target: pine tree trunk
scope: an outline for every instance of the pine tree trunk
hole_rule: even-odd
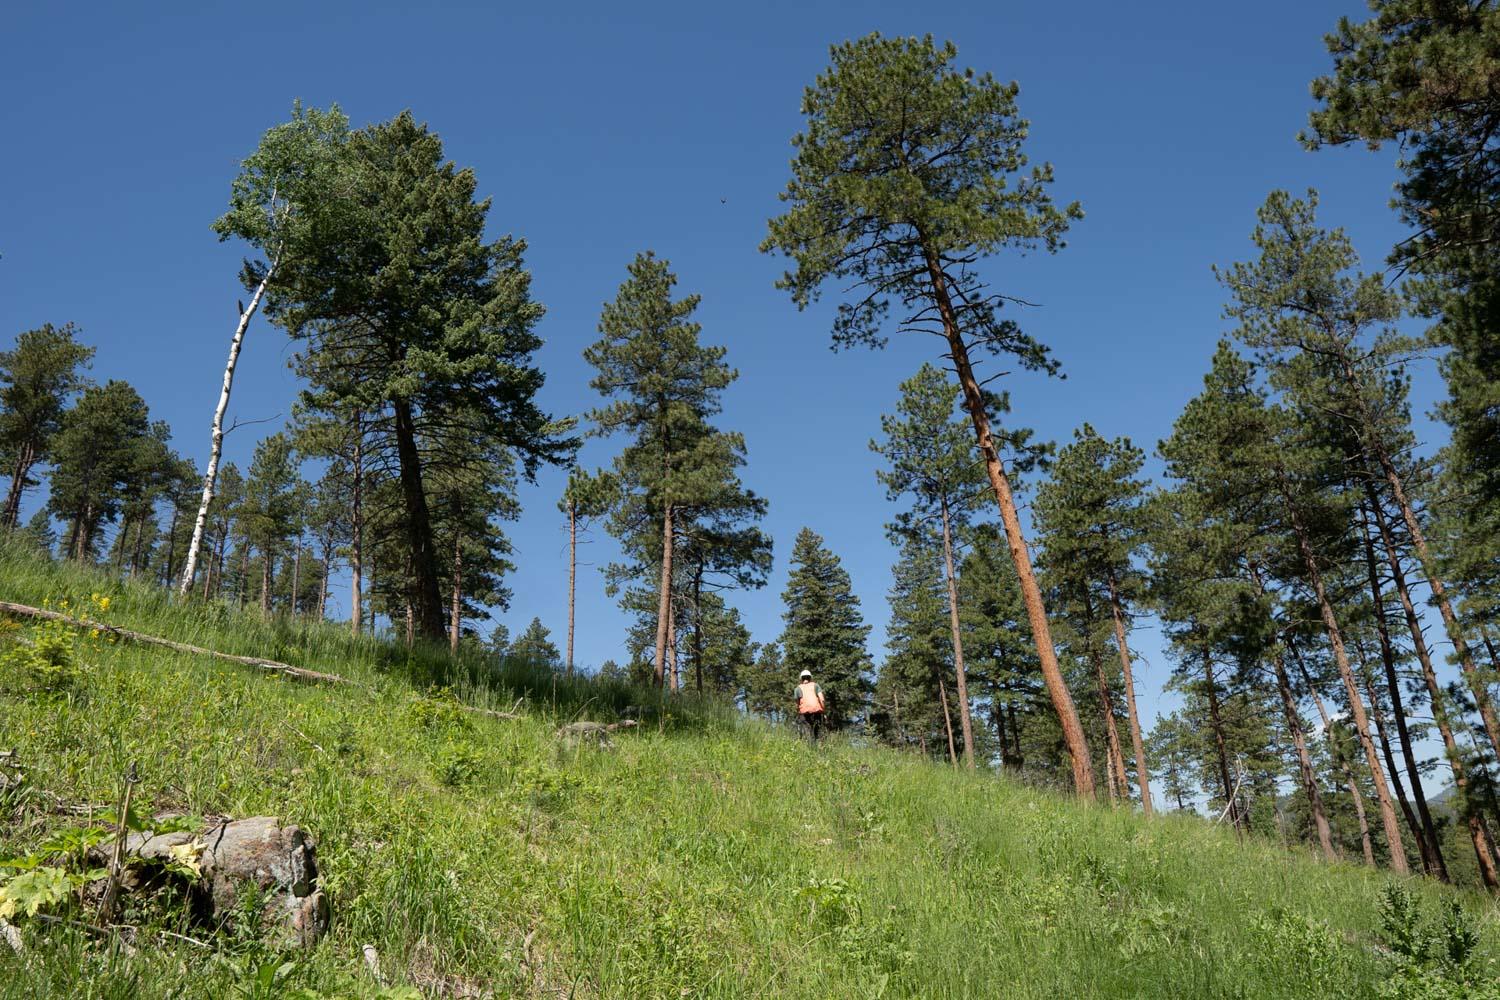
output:
[[[35,460],[35,446],[30,442],[26,442],[18,450],[17,458],[12,470],[12,476],[3,517],[4,528],[7,533],[13,530],[19,522],[19,515],[22,497],[25,489],[26,479]]]
[[[451,599],[450,628],[450,653],[456,655],[458,651],[461,628],[462,598],[462,567],[461,540],[456,536],[454,545],[453,566],[453,581]]]
[[[406,509],[404,519],[409,549],[409,567],[411,575],[409,587],[413,618],[412,635],[437,640],[444,638],[444,618],[429,510],[426,499],[412,407],[409,400],[399,399],[393,402],[394,426],[398,457],[399,477]]]
[[[1278,650],[1272,658],[1279,692],[1298,758],[1299,770],[1305,794],[1308,799],[1320,848],[1328,861],[1335,861],[1338,857],[1331,840],[1331,833],[1316,775],[1310,756],[1302,726],[1302,721],[1293,697],[1283,658]]]
[[[1008,480],[994,442],[981,388],[976,380],[938,257],[924,245],[926,263],[948,346],[971,419],[975,427],[978,447],[1001,513],[1008,548],[1017,573],[1046,688],[1059,719],[1065,745],[1070,756],[1076,793],[1083,798],[1095,798],[1095,782],[1088,744],[1070,691],[1062,674],[1053,644],[1041,591],[1036,580]]]
[[[942,535],[948,597],[951,638],[956,670],[957,695],[965,766],[972,771],[976,767],[973,750],[973,729],[968,695],[966,671],[962,645],[958,596],[954,563],[950,518],[947,498],[941,500]]]
[[[273,565],[273,558],[270,551],[266,550],[262,556],[263,568],[260,600],[263,618],[269,618],[271,606],[271,593],[270,589]]]
[[[1096,653],[1090,656],[1094,665],[1098,684],[1107,741],[1107,753],[1109,769],[1112,775],[1112,784],[1118,788],[1119,798],[1124,803],[1130,803],[1129,784],[1124,765],[1122,747],[1115,718],[1111,694],[1100,658]]]
[[[331,551],[325,547],[321,560],[321,576],[318,607],[318,620],[322,623],[326,618],[326,609],[328,596],[331,559]]]
[[[1335,737],[1330,717],[1298,650],[1288,636],[1287,647],[1292,654],[1315,705],[1322,723],[1326,741],[1334,761],[1344,774],[1346,783],[1356,813],[1365,863],[1371,867],[1375,866],[1373,845],[1362,794],[1359,789],[1355,772]]]
[[[701,610],[701,592],[704,567],[700,558],[695,564],[693,582],[693,660],[697,692],[701,695],[704,689],[702,657],[702,632],[703,620]]]
[[[1352,671],[1338,621],[1324,586],[1321,572],[1311,546],[1306,528],[1294,503],[1283,473],[1281,477],[1282,498],[1286,506],[1301,556],[1317,601],[1320,614],[1350,706],[1357,734],[1370,770],[1393,870],[1404,875],[1408,870],[1402,838],[1390,792],[1379,764],[1365,708]]]
[[[658,605],[658,617],[654,664],[654,679],[657,687],[664,687],[667,681],[666,672],[666,656],[669,621],[671,614],[671,589],[674,540],[673,533],[673,507],[668,501],[664,506],[662,543],[663,547],[661,576]]]
[[[294,567],[290,600],[290,612],[293,619],[297,618],[300,593],[300,565],[303,546],[300,536],[297,541],[294,560]]]
[[[249,544],[247,540],[240,545],[241,562],[237,587],[237,602],[240,609],[244,608],[246,602],[248,590],[248,576]]]
[[[1407,530],[1418,560],[1438,608],[1468,686],[1473,696],[1493,752],[1500,760],[1500,725],[1485,682],[1478,672],[1460,622],[1454,612],[1413,507],[1406,494],[1403,483],[1389,455],[1382,448],[1377,450],[1377,457]]]
[[[132,550],[129,578],[134,579],[142,564],[142,557],[141,552],[143,544],[145,526],[147,518],[143,517],[137,522],[135,543]]]
[[[667,664],[671,691],[676,692],[680,690],[680,675],[678,653],[677,626],[675,609],[669,597]]]
[[[1430,813],[1406,720],[1386,613],[1386,605],[1379,578],[1368,512],[1364,511],[1361,518],[1361,533],[1385,680],[1399,743],[1420,824],[1420,833],[1415,829],[1426,873],[1447,882],[1449,878],[1436,829]],[[1394,782],[1396,774],[1395,764],[1390,762]],[[1377,713],[1377,725],[1383,727],[1381,718]]]
[[[219,399],[212,418],[210,455],[204,477],[203,491],[186,555],[183,575],[179,588],[179,595],[186,596],[196,575],[199,552],[207,522],[210,506],[214,497],[219,463],[222,452],[223,421],[230,398],[234,375],[246,330],[251,319],[258,307],[276,269],[276,262],[273,260],[254,292],[249,307],[241,313],[231,344]]]
[[[172,509],[172,515],[169,522],[168,541],[168,550],[166,560],[165,576],[164,585],[169,587],[175,575],[174,571],[175,555],[175,534],[179,520],[180,511],[174,501]]]
[[[1113,572],[1107,576],[1114,630],[1122,668],[1124,689],[1138,784],[1144,813],[1148,817],[1153,814],[1153,806],[1149,783],[1149,774],[1133,684],[1132,659],[1128,649],[1123,610]]]
[[[93,504],[89,503],[85,507],[85,511],[79,522],[78,550],[76,556],[77,561],[83,562],[89,559],[92,554],[94,537],[97,527]]]
[[[1019,772],[1023,769],[1025,758],[1021,742],[1020,729],[1017,719],[1016,705],[1012,701],[1006,708],[1009,725],[1014,751],[1014,769]]]
[[[1486,888],[1492,891],[1500,888],[1500,871],[1494,857],[1493,842],[1482,817],[1469,798],[1467,774],[1462,752],[1455,739],[1447,705],[1447,694],[1438,683],[1419,617],[1412,601],[1397,547],[1384,511],[1378,503],[1371,508],[1392,572],[1392,580],[1403,610],[1414,652],[1421,667],[1436,725],[1442,738],[1457,792],[1459,811],[1464,816],[1475,851],[1479,871]]]
[[[997,743],[1001,752],[1000,762],[1002,771],[1008,768],[1008,746],[1004,712],[1002,707],[992,700],[991,707],[991,716],[996,732]]]
[[[1299,771],[1312,815],[1320,846],[1327,860],[1333,861],[1339,858],[1331,839],[1331,832],[1316,774],[1307,745],[1301,717],[1279,647],[1273,651],[1272,660],[1278,688],[1288,726],[1298,757]],[[1256,563],[1251,561],[1248,567],[1250,578],[1258,594],[1264,596],[1267,592]]]
[[[1128,803],[1130,799],[1128,778],[1125,773],[1123,755],[1115,717],[1112,696],[1099,653],[1090,637],[1088,641],[1088,658],[1094,669],[1101,705],[1101,711],[1106,739],[1107,769],[1112,785],[1118,788],[1120,800]],[[1092,599],[1086,590],[1084,596],[1084,611],[1091,630],[1096,619]]]
[[[1205,648],[1204,655],[1204,671],[1205,689],[1210,715],[1210,723],[1214,739],[1218,768],[1224,795],[1231,822],[1240,827],[1241,821],[1229,769],[1228,755],[1211,656]]]
[[[940,672],[938,678],[940,697],[944,720],[948,751],[951,765],[956,768],[958,764],[951,718],[946,690],[946,686]]]
[[[1389,739],[1383,712],[1378,702],[1376,689],[1367,664],[1364,664],[1365,695],[1369,698],[1371,714],[1375,724],[1376,733],[1393,791],[1407,827],[1417,842],[1425,873],[1431,875],[1437,874],[1430,867],[1430,848],[1426,841],[1425,834],[1407,796],[1404,784],[1399,773]]]
[[[362,412],[357,409],[353,412],[354,440],[352,483],[350,564],[351,568],[351,630],[354,635],[359,635],[363,626],[362,587],[363,549],[363,437]]]
[[[574,672],[575,604],[576,586],[576,555],[577,537],[576,518],[577,506],[575,501],[569,499],[568,506],[569,532],[568,618],[566,663],[568,676],[572,676]]]
[[[113,566],[114,572],[117,576],[122,574],[124,569],[124,554],[129,545],[129,538],[130,522],[123,523],[117,536]]]

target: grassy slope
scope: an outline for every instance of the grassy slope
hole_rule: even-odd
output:
[[[127,761],[140,759],[148,802],[204,814],[277,814],[314,832],[336,919],[332,936],[296,966],[286,983],[331,996],[370,996],[376,991],[360,964],[360,944],[373,943],[396,981],[485,984],[506,996],[651,997],[1371,996],[1391,967],[1373,948],[1383,876],[1348,865],[1325,866],[1266,844],[1238,845],[1228,833],[1191,818],[1142,819],[883,751],[834,742],[815,754],[784,734],[687,701],[617,741],[614,753],[562,747],[551,731],[574,717],[608,719],[633,696],[626,688],[556,683],[519,670],[476,683],[477,663],[458,670],[464,699],[506,706],[524,696],[527,718],[511,722],[468,715],[420,693],[446,669],[441,660],[351,641],[335,626],[294,629],[202,608],[174,611],[156,591],[130,588],[0,550],[0,600],[86,602],[92,590],[113,594],[107,619],[130,628],[337,671],[375,686],[371,691],[303,686],[233,665],[79,637],[84,676],[71,700],[49,702],[16,691],[17,678],[0,676],[0,748],[17,747],[36,785],[76,800],[111,802]],[[24,961],[0,947],[0,997],[235,997],[263,955],[230,941],[218,961],[189,946],[125,957],[68,933],[28,931],[32,945]],[[1486,901],[1467,897],[1489,955],[1500,955],[1500,936]],[[0,819],[0,857],[22,852],[39,834]],[[1435,911],[1443,891],[1417,886],[1421,905]]]

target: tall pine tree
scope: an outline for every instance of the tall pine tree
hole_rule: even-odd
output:
[[[771,222],[762,249],[787,254],[796,266],[780,282],[801,309],[812,303],[829,280],[851,289],[853,299],[840,303],[833,331],[835,346],[881,346],[891,303],[900,304],[899,329],[939,335],[956,372],[1021,586],[1045,682],[1072,758],[1075,788],[1080,797],[1094,796],[1094,775],[1087,743],[1054,650],[1043,601],[991,419],[995,408],[976,374],[976,354],[992,354],[1030,369],[1056,372],[1046,348],[998,313],[1009,297],[985,286],[977,264],[1004,249],[1059,249],[1070,221],[1082,216],[1077,204],[1058,209],[1049,196],[1050,165],[1027,170],[1022,146],[1029,126],[1016,112],[1017,86],[953,67],[957,52],[951,43],[940,47],[930,37],[887,39],[877,33],[832,48],[832,64],[803,95],[804,131],[796,137],[791,181],[782,196],[789,210]]]

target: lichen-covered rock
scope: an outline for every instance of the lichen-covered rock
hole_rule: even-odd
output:
[[[320,887],[313,839],[296,825],[281,826],[276,817],[254,817],[218,823],[201,832],[178,832],[160,835],[145,833],[131,834],[126,843],[127,854],[150,859],[169,860],[174,849],[198,841],[204,845],[198,861],[201,871],[200,890],[206,892],[213,919],[221,924],[244,916],[241,905],[249,886],[261,902],[260,917],[263,928],[289,942],[309,947],[326,932],[329,922],[329,905]]]

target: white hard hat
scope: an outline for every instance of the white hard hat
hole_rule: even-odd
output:
[[[810,671],[807,670],[803,670],[800,675],[800,679],[811,679],[812,675]]]

